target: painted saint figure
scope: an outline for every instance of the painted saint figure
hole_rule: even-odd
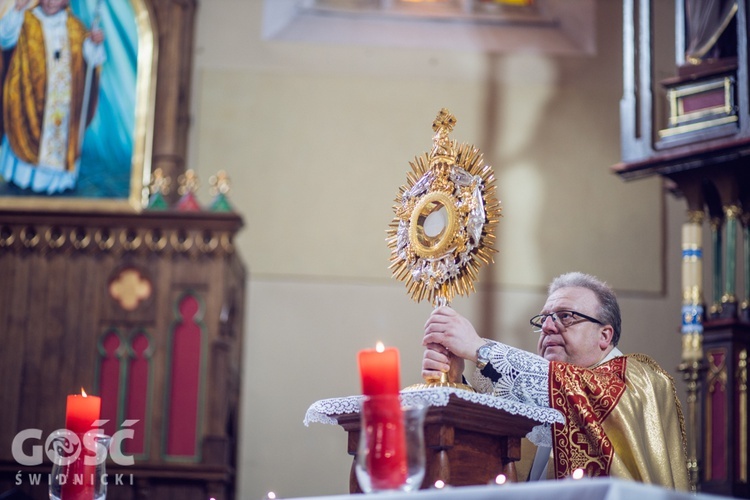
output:
[[[53,194],[74,188],[79,174],[80,149],[81,137],[96,108],[97,71],[86,71],[102,65],[106,58],[102,43],[104,39],[103,31],[95,27],[89,33],[81,20],[76,17],[69,7],[69,0],[40,0],[37,6],[33,7],[30,0],[16,0],[15,5],[0,20],[0,47],[5,51],[12,50],[3,85],[3,137],[0,149],[0,175],[8,181],[22,188],[28,188],[35,192]],[[80,120],[85,112],[86,121]]]

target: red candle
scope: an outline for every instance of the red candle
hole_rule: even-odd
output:
[[[61,488],[62,500],[93,500],[95,491],[96,466],[85,464],[85,456],[94,456],[94,451],[85,449],[83,435],[94,428],[93,423],[100,418],[101,398],[87,395],[82,388],[80,395],[71,395],[67,396],[66,417],[66,430],[76,434],[81,444],[81,452],[77,459],[68,465],[65,472],[66,482]]]
[[[66,418],[66,423],[65,428],[70,431],[81,436],[93,428],[93,423],[100,418],[101,402],[101,398],[96,396],[88,396],[82,388],[81,394],[67,395]]]
[[[363,350],[358,353],[358,357],[362,388],[362,393],[367,396],[371,395],[398,394],[400,390],[400,377],[399,356],[398,349],[391,347],[387,348],[379,341],[376,348]]]
[[[358,357],[362,387],[364,397],[361,416],[362,425],[361,430],[368,444],[367,466],[373,490],[385,490],[398,489],[406,482],[407,474],[406,449],[404,425],[399,396],[400,384],[399,356],[397,348],[386,348],[379,342],[375,350],[369,349],[360,351]]]

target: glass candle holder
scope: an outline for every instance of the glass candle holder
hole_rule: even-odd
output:
[[[65,430],[59,430],[51,434],[47,443],[48,453],[54,459],[49,484],[49,496],[51,500],[102,500],[106,498],[107,485],[106,462],[111,436],[105,435],[99,431],[94,431],[81,435]]]
[[[420,402],[403,403],[398,395],[364,396],[360,406],[361,425],[357,456],[355,463],[355,473],[361,489],[366,493],[385,491],[411,491],[419,489],[425,474],[424,421],[428,406]]]

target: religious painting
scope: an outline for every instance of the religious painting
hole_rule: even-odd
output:
[[[0,124],[0,207],[14,209],[139,210],[147,199],[155,85],[155,41],[149,12],[143,0],[0,0],[0,73],[2,85]]]

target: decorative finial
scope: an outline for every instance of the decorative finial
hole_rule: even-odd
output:
[[[455,116],[446,109],[441,109],[433,123],[432,128],[435,133],[433,137],[433,148],[430,155],[433,157],[433,162],[448,160],[455,156],[454,151],[456,144],[449,139],[449,135],[453,130],[457,122]]]
[[[209,178],[210,190],[211,195],[214,196],[218,194],[227,194],[230,189],[230,179],[228,175],[224,170],[221,170],[214,175]]]
[[[190,169],[178,177],[178,192],[181,196],[176,209],[183,211],[196,211],[200,210],[200,206],[195,196],[195,194],[199,186],[199,181],[197,175],[194,170]]]
[[[189,192],[195,193],[197,191],[200,184],[197,175],[194,170],[190,169],[183,174],[178,177],[178,194],[183,196]]]
[[[450,111],[445,108],[442,108],[433,123],[432,127],[435,132],[437,132],[441,129],[445,129],[447,134],[451,133],[457,122],[456,118]]]
[[[168,204],[165,197],[171,191],[171,179],[165,176],[164,171],[160,168],[158,168],[153,171],[150,179],[149,190],[150,194],[147,208],[153,210],[163,210],[168,208]]]
[[[230,190],[230,181],[229,177],[225,171],[221,170],[209,178],[210,189],[209,190],[210,194],[214,197],[209,210],[216,212],[224,212],[233,211],[227,195]]]
[[[159,193],[163,195],[169,194],[171,187],[171,179],[165,176],[163,169],[158,168],[151,174],[150,190],[152,194]]]

